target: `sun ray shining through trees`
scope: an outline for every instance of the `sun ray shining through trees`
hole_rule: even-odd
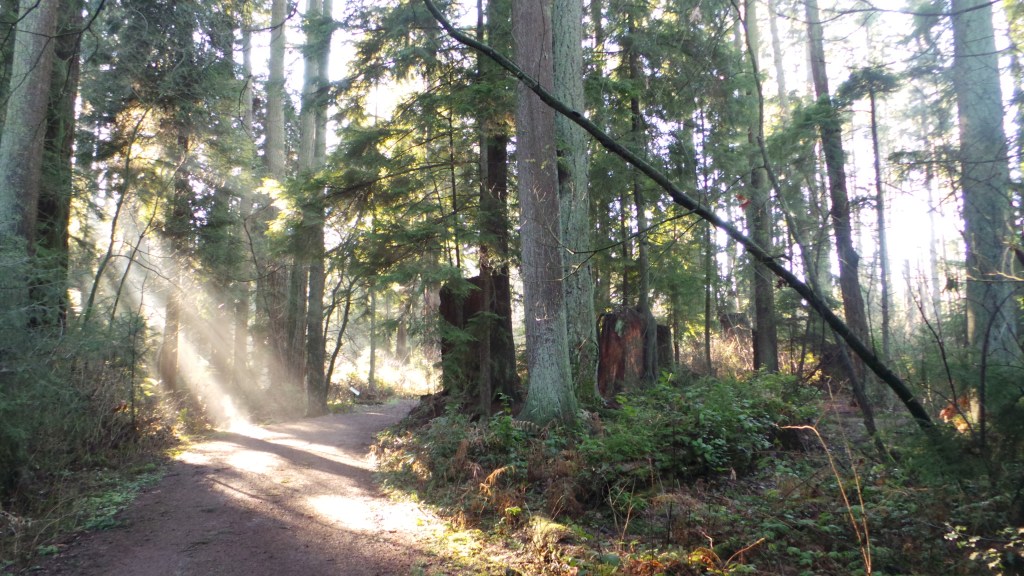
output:
[[[886,5],[858,0],[226,0],[0,0],[0,573],[24,561],[72,528],[97,470],[126,471],[178,438],[218,428],[256,432],[258,424],[318,418],[406,395],[418,397],[413,417],[376,447],[391,486],[446,503],[455,524],[530,542],[551,573],[890,574],[1016,574],[1024,560],[1024,431],[1024,64],[1024,11],[1014,2],[907,0]],[[328,510],[338,502],[317,492],[304,505]],[[541,569],[518,553],[521,574]],[[266,462],[239,467],[262,475]]]

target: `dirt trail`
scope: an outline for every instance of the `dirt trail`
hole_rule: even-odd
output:
[[[439,523],[413,504],[388,501],[375,489],[367,450],[375,432],[401,419],[414,405],[409,400],[380,406],[359,407],[355,412],[260,428],[250,427],[216,434],[212,440],[195,445],[174,462],[165,478],[120,514],[121,528],[82,535],[30,574],[98,576],[131,576],[388,575],[448,572],[428,550]]]

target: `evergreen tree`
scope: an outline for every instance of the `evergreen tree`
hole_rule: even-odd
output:
[[[29,322],[39,315],[29,295],[33,272],[27,260],[36,252],[38,211],[43,177],[44,142],[54,58],[54,46],[50,41],[57,29],[60,0],[33,2],[21,1],[12,57],[11,80],[0,147],[0,292],[4,293],[0,310],[0,330],[4,335],[0,348],[5,358],[11,358]]]
[[[580,128],[560,114],[556,119],[556,137],[559,144],[558,156],[559,160],[558,169],[562,239],[564,245],[566,304],[570,353],[576,390],[581,399],[590,399],[597,394],[597,323],[594,300],[594,281],[591,269],[591,206],[588,177],[587,136]],[[583,77],[583,0],[555,0],[552,7],[554,84],[555,96],[573,108],[582,112],[585,108]]]
[[[516,117],[518,182],[526,338],[529,390],[522,416],[542,426],[553,420],[575,420],[577,407],[572,384],[566,328],[565,296],[561,280],[563,273],[554,117],[554,111],[525,86],[520,85],[517,94]],[[554,70],[552,49],[551,0],[522,0],[513,3],[513,35],[516,59],[519,66],[548,90],[552,88]]]
[[[1020,398],[1020,390],[1010,392],[1006,386],[1011,380],[1001,379],[1005,384],[988,390],[986,377],[989,367],[1001,372],[1009,367],[1019,368],[1022,354],[1018,333],[1018,288],[1020,281],[1014,271],[1019,270],[1013,247],[1018,238],[1014,232],[1013,195],[1010,190],[999,65],[995,46],[991,4],[974,0],[953,0],[952,5],[955,54],[953,68],[960,136],[959,159],[965,242],[967,251],[966,274],[967,335],[973,361],[978,368],[978,391],[982,408],[981,441],[985,442],[985,410]]]

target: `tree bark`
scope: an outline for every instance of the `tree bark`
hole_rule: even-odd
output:
[[[492,315],[479,317],[479,370],[477,384],[478,414],[489,416],[494,402],[502,395],[511,400],[519,400],[518,379],[512,321],[511,286],[509,274],[509,223],[508,219],[509,167],[508,147],[510,139],[508,121],[513,112],[513,101],[506,96],[510,85],[500,69],[489,59],[480,55],[477,64],[477,79],[482,93],[488,94],[487,106],[481,106],[478,118],[480,129],[480,189],[478,219],[480,238],[478,262],[480,267],[481,311]],[[477,35],[494,45],[508,47],[511,43],[511,3],[507,0],[478,1]]]
[[[242,395],[245,386],[249,384],[248,362],[249,350],[248,342],[249,334],[249,320],[251,292],[248,281],[236,281],[234,288],[235,298],[233,309],[233,333],[231,375],[231,386]],[[244,84],[241,101],[241,109],[242,128],[248,137],[253,137],[254,119],[254,100],[253,83],[251,18],[245,18],[240,24],[241,45],[243,54],[242,77]],[[241,239],[245,237],[247,222],[251,214],[252,201],[246,191],[242,191],[239,200],[238,219],[235,225],[235,233]],[[243,260],[242,269],[248,269]]]
[[[173,178],[173,195],[169,201],[169,210],[164,219],[162,232],[167,240],[175,263],[169,276],[165,306],[165,320],[162,347],[160,355],[160,377],[166,389],[173,391],[179,389],[179,344],[181,327],[182,289],[185,278],[183,267],[187,249],[187,238],[191,227],[189,202],[194,195],[190,179],[189,164],[191,128],[190,120],[186,115],[176,121],[174,126],[177,149],[176,169]]]
[[[33,299],[40,311],[35,321],[45,325],[64,326],[68,310],[69,230],[72,194],[72,158],[76,124],[75,109],[80,71],[79,54],[82,20],[81,0],[63,0],[58,17],[58,35],[55,41],[55,51],[45,138],[42,175],[36,225],[37,264],[40,281],[32,288]]]
[[[830,211],[838,256],[840,273],[840,284],[847,326],[862,343],[869,343],[869,337],[865,309],[858,272],[859,255],[854,248],[845,169],[845,159],[842,141],[842,128],[838,118],[831,117],[818,124],[828,179],[831,207]],[[833,111],[825,64],[822,26],[816,0],[806,0],[805,4],[811,57],[811,71],[818,103]],[[851,381],[852,390],[861,410],[868,433],[874,437],[875,431],[873,411],[864,386],[865,372],[863,362],[859,358],[854,360]]]
[[[637,308],[645,320],[643,347],[643,371],[641,379],[645,385],[652,385],[657,378],[658,357],[657,342],[657,324],[651,305],[651,290],[649,254],[649,237],[647,230],[646,206],[641,187],[641,174],[634,167],[630,167],[633,201],[637,226],[637,266],[639,279]],[[645,155],[646,141],[644,124],[638,92],[638,88],[642,82],[639,57],[634,45],[630,45],[626,55],[629,77],[634,86],[633,95],[630,99],[631,127],[630,137],[636,152],[641,155]],[[636,32],[635,15],[629,14],[627,24],[628,35],[635,38]]]
[[[890,339],[891,335],[890,316],[890,274],[888,256],[888,246],[886,224],[885,196],[881,163],[881,154],[877,120],[877,92],[871,88],[869,93],[871,133],[873,150],[873,163],[875,175],[876,201],[876,218],[878,233],[879,274],[882,324],[881,328],[882,336],[882,357],[886,359],[890,358]]]
[[[266,332],[262,342],[266,347],[265,358],[271,383],[280,384],[288,382],[290,338],[291,330],[288,323],[289,287],[289,263],[285,258],[273,257],[260,262],[257,254],[255,265],[257,269],[257,294],[260,312],[266,317]],[[287,150],[285,135],[285,83],[284,66],[286,46],[286,27],[288,15],[288,0],[273,0],[271,7],[271,33],[268,69],[264,155],[268,176],[279,184],[283,184],[288,177]],[[256,230],[261,239],[266,235],[266,223],[271,222],[277,218],[279,210],[269,201],[260,219],[264,224]]]
[[[282,182],[286,175],[286,153],[284,104],[285,98],[285,83],[284,66],[286,39],[285,32],[288,4],[288,0],[273,0],[271,8],[271,36],[268,77],[266,88],[267,95],[265,156],[269,172],[272,177]]]
[[[988,362],[1004,365],[1019,361],[1021,352],[1017,339],[1016,313],[1013,246],[1014,241],[1012,195],[1010,188],[998,56],[994,42],[991,3],[978,0],[953,0],[954,58],[954,87],[956,92],[960,137],[960,182],[963,200],[964,233],[967,252],[967,273],[966,286],[968,338],[979,367]]]
[[[315,187],[307,191],[298,236],[301,240],[296,258],[296,268],[302,268],[307,282],[306,290],[304,338],[305,344],[305,359],[304,374],[307,403],[306,412],[310,417],[326,413],[329,384],[325,380],[325,341],[323,327],[323,303],[325,287],[324,207],[323,190]],[[307,4],[307,46],[302,107],[300,119],[300,168],[307,177],[320,167],[326,156],[326,100],[321,96],[326,87],[330,49],[332,0],[309,0]]]
[[[559,146],[558,155],[559,159],[558,170],[562,239],[565,249],[565,273],[564,278],[570,355],[576,392],[580,398],[594,400],[597,396],[597,324],[594,301],[594,283],[590,264],[591,234],[587,149],[587,136],[583,130],[560,114],[556,119],[556,138]],[[554,0],[552,9],[554,52],[554,95],[576,111],[585,109],[583,78],[583,0]]]
[[[44,139],[54,57],[54,37],[57,27],[60,0],[22,0],[15,34],[10,86],[0,148],[0,291],[3,295],[0,306],[0,332],[5,333],[0,352],[18,344],[18,336],[28,320],[29,288],[29,258],[35,251],[37,214],[42,178]]]
[[[776,74],[776,80],[777,90],[780,112],[784,122],[789,116],[789,97],[786,82],[785,69],[783,59],[783,53],[778,25],[778,7],[777,0],[767,0],[767,6],[769,14],[769,23],[773,56],[773,62]]]
[[[760,262],[754,259],[751,263],[753,293],[754,323],[752,340],[754,369],[775,373],[779,371],[777,328],[775,318],[774,284],[771,272]],[[762,119],[759,113],[748,129],[748,137],[750,169],[746,214],[747,223],[752,239],[765,249],[772,246],[771,215],[767,182],[759,143],[764,140]],[[752,74],[760,74],[758,51],[760,40],[755,0],[745,0],[743,20],[747,54]],[[756,101],[763,96],[752,89],[749,97],[754,100],[753,108],[761,110],[761,103]]]
[[[557,419],[569,422],[576,417],[577,406],[572,386],[566,327],[564,292],[562,281],[563,270],[554,121],[554,111],[524,85],[517,86],[516,125],[518,152],[521,243],[529,391],[522,417],[541,425]],[[516,0],[513,4],[513,36],[516,59],[520,67],[549,91],[553,84],[551,0]]]

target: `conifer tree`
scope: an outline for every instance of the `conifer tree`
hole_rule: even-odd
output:
[[[560,114],[556,119],[556,137],[559,144],[558,157],[559,196],[561,201],[562,239],[564,246],[566,304],[570,355],[577,394],[583,399],[597,395],[597,340],[594,295],[594,281],[591,269],[591,228],[587,144],[586,134],[577,126]],[[554,49],[554,88],[556,97],[580,112],[585,109],[583,78],[583,0],[555,0],[552,9],[552,18]]]
[[[6,103],[5,121],[0,146],[0,289],[4,294],[0,315],[0,330],[5,336],[0,348],[9,358],[12,346],[16,345],[32,314],[30,296],[30,268],[26,260],[35,253],[37,215],[42,178],[44,139],[55,48],[51,40],[57,29],[60,0],[42,0],[38,2],[23,0],[20,4],[19,19],[15,33],[10,89]]]
[[[516,117],[518,180],[520,207],[521,242],[529,390],[522,417],[541,425],[555,420],[572,421],[576,416],[576,401],[572,385],[566,327],[565,296],[561,280],[563,272],[554,117],[554,111],[526,87],[520,84],[517,93]],[[518,65],[549,91],[553,82],[551,0],[519,0],[513,3],[513,29],[514,49]]]

